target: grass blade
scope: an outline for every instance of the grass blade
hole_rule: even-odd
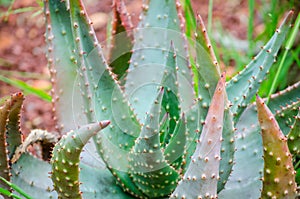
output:
[[[0,194],[2,194],[6,196],[12,197],[18,199],[22,199],[22,198],[16,195],[11,193],[7,190],[0,187]]]
[[[32,197],[31,197],[21,189],[21,188],[14,184],[10,182],[9,182],[0,176],[0,180],[4,181],[6,184],[12,188],[21,195],[25,197],[27,199],[32,199]]]
[[[211,35],[212,27],[212,22],[213,8],[213,0],[209,0],[208,15],[208,35]]]
[[[285,47],[285,51],[281,60],[279,67],[277,71],[274,79],[272,83],[271,88],[269,91],[267,99],[267,103],[266,103],[267,105],[270,99],[271,94],[274,93],[275,89],[279,82],[278,78],[281,73],[283,69],[284,64],[287,57],[288,53],[292,46],[294,42],[296,37],[299,30],[300,22],[300,14],[298,14],[295,24],[292,30],[292,32],[289,38],[288,39],[287,43]]]
[[[254,13],[255,1],[253,0],[249,0],[248,2],[249,10],[249,14],[248,27],[248,31],[247,35],[249,44],[248,56],[250,57],[254,55],[253,54],[255,43],[253,39],[254,23]]]
[[[38,89],[35,88],[29,85],[23,81],[11,78],[8,78],[4,76],[0,75],[0,81],[2,81],[13,86],[18,88],[24,91],[24,93],[31,94],[35,95],[48,102],[51,102],[51,96],[46,93],[45,91]]]

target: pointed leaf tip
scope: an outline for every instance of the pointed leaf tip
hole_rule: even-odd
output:
[[[188,167],[186,172],[173,193],[172,192],[171,198],[216,198],[217,192],[217,185],[219,177],[219,171],[221,156],[221,146],[223,138],[222,137],[224,115],[225,101],[226,90],[225,89],[225,73],[223,73],[219,81],[215,90],[209,110],[203,128],[200,138],[197,143],[196,149],[194,153],[191,158],[191,162]]]
[[[243,70],[231,79],[228,83],[227,89],[229,101],[234,102],[231,110],[234,115],[234,122],[236,123],[239,119],[241,115],[244,111],[246,107],[242,104],[249,104],[252,98],[259,89],[261,84],[259,83],[264,80],[267,74],[274,62],[274,56],[275,58],[282,44],[283,44],[286,38],[288,32],[290,28],[291,20],[292,22],[293,11],[289,11],[283,20],[280,26],[276,30],[274,34],[267,44],[264,45],[261,50]],[[252,80],[255,79],[255,81]]]
[[[100,121],[99,124],[99,125],[101,128],[102,129],[106,128],[110,123],[110,121],[108,120],[102,120],[104,121]]]
[[[292,161],[292,157],[289,151],[287,143],[287,139],[282,132],[273,114],[265,104],[263,100],[257,94],[256,98],[256,102],[258,115],[258,119],[261,127],[262,136],[264,151],[263,149],[264,167],[263,186],[261,196],[261,198],[294,198],[296,193],[295,172]]]
[[[51,160],[52,168],[52,173],[51,178],[53,182],[55,191],[57,191],[59,198],[82,198],[79,183],[79,173],[80,171],[79,166],[80,158],[80,154],[84,146],[92,136],[93,136],[99,131],[107,126],[111,121],[105,120],[98,123],[93,123],[83,126],[76,130],[73,130],[67,133],[55,146],[53,150],[53,155]],[[66,173],[72,174],[67,177],[69,178],[66,179]],[[69,164],[66,164],[67,160]]]

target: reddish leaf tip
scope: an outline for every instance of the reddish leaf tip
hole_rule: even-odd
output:
[[[102,129],[106,127],[110,124],[110,121],[109,120],[106,120],[99,122],[99,124]]]

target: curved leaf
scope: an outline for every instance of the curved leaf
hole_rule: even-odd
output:
[[[117,79],[119,80],[124,78],[126,74],[126,70],[128,69],[129,65],[129,61],[132,54],[131,50],[133,45],[133,27],[129,13],[127,11],[125,4],[123,0],[114,0],[113,3],[112,29],[109,50],[108,61],[113,73],[117,75]]]
[[[295,121],[291,129],[291,130],[288,135],[288,144],[290,152],[296,157],[300,155],[300,122],[300,109],[299,107],[297,116],[295,116]]]
[[[5,101],[3,105],[0,108],[0,156],[1,154],[0,163],[0,176],[4,178],[5,180],[10,181],[10,159],[18,145],[21,144],[21,136],[19,124],[20,124],[20,112],[24,98],[23,93],[17,93],[10,96],[11,97]],[[10,188],[2,181],[0,181],[0,186],[6,189]]]
[[[228,84],[227,89],[229,100],[232,104],[231,110],[234,114],[234,121],[237,122],[241,114],[247,106],[252,98],[255,94],[259,88],[260,82],[264,79],[266,75],[276,58],[277,53],[285,39],[285,37],[289,30],[292,19],[293,11],[290,11],[285,18],[281,24],[267,44],[263,47],[259,54],[246,66],[244,70],[243,70],[231,79]]]
[[[52,168],[52,175],[51,177],[54,184],[54,187],[58,194],[60,198],[81,198],[81,193],[79,190],[79,158],[81,150],[91,137],[95,135],[99,131],[104,128],[109,124],[109,121],[101,121],[103,122],[87,125],[82,127],[76,131],[71,131],[65,136],[56,144],[53,150],[53,156],[51,160]]]
[[[187,49],[185,49],[185,41],[181,38],[184,36],[180,29],[180,20],[179,20],[176,8],[176,2],[167,0],[158,1],[154,0],[144,1],[143,11],[140,17],[141,19],[134,36],[135,40],[134,41],[133,53],[131,58],[125,85],[125,92],[128,97],[131,104],[137,115],[137,117],[143,124],[145,113],[151,109],[151,105],[155,98],[157,90],[157,85],[160,85],[163,75],[163,69],[167,62],[168,51],[171,41],[176,44],[176,48],[175,52],[177,56],[178,74],[179,95],[184,97],[181,102],[181,108],[184,110],[188,109],[193,102],[194,95],[192,81],[192,77],[188,62],[187,53]]]
[[[262,156],[263,150],[261,137],[259,134],[259,129],[256,110],[248,107],[241,116],[239,120],[236,125],[235,140],[235,144],[234,163],[229,177],[225,185],[224,189],[219,192],[218,197],[224,199],[256,198],[260,197],[262,186],[262,182],[259,180],[262,178],[263,166],[263,161]]]
[[[27,153],[23,153],[16,163],[12,165],[12,182],[18,186],[27,193],[34,198],[57,198],[57,193],[53,191],[53,185],[51,180],[49,177],[49,173],[51,170],[51,165],[44,161],[38,159]]]
[[[157,197],[161,197],[165,196],[170,193],[176,187],[176,183],[179,176],[176,170],[169,165],[168,164],[160,147],[160,138],[158,130],[159,128],[159,119],[162,102],[163,92],[165,91],[161,90],[158,95],[152,106],[151,110],[147,116],[146,120],[141,132],[140,136],[137,138],[136,143],[129,157],[130,175],[135,185],[148,197],[152,198]]]
[[[173,193],[172,192],[171,198],[213,198],[217,197],[217,184],[219,177],[219,168],[221,156],[221,148],[223,125],[223,120],[225,104],[225,97],[226,93],[225,86],[225,76],[223,75],[220,80],[216,88],[215,94],[212,99],[212,102],[207,115],[200,138],[197,142],[197,146],[186,172]]]
[[[74,37],[72,33],[72,27],[69,10],[67,11],[66,2],[64,2],[53,0],[45,1],[45,11],[47,28],[46,31],[46,38],[48,49],[47,54],[49,69],[51,76],[51,80],[53,87],[51,93],[54,106],[54,110],[56,114],[55,120],[57,121],[57,129],[61,132],[65,133],[73,129],[77,128],[78,125],[82,125],[88,123],[82,109],[83,99],[81,96],[79,87],[77,86],[78,82],[77,78],[78,72],[77,62],[78,57],[73,51],[75,47],[74,41]]]
[[[260,124],[264,150],[263,159],[264,157],[264,167],[263,186],[261,196],[262,198],[266,198],[270,197],[275,198],[295,198],[296,194],[295,172],[292,161],[292,157],[289,151],[287,143],[287,139],[281,131],[279,126],[275,119],[275,118],[262,99],[257,95],[256,102],[259,122]]]

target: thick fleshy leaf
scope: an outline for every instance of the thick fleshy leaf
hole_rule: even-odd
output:
[[[198,82],[198,94],[200,119],[201,123],[205,120],[210,103],[220,75],[220,67],[218,63],[206,30],[202,19],[199,14],[197,17],[197,30],[195,35],[196,43],[195,45],[196,49],[196,63]],[[218,181],[218,192],[223,188],[230,173],[232,168],[234,149],[234,134],[233,119],[232,115],[231,110],[227,107],[224,114],[224,123],[223,134],[224,142],[222,142],[222,149],[220,167],[220,181]],[[227,95],[225,101],[226,106],[228,106]]]
[[[300,82],[289,87],[284,90],[277,93],[271,96],[268,106],[276,118],[277,121],[283,133],[286,135],[290,132],[291,127],[293,124],[295,120],[295,116],[296,116],[298,112],[298,108],[300,107],[300,99],[299,95],[300,89]],[[256,108],[253,104],[249,106],[252,109]]]
[[[12,182],[20,187],[27,193],[34,198],[58,198],[57,192],[53,191],[53,184],[49,176],[50,171],[51,173],[51,165],[47,162],[38,159],[32,156],[25,152],[16,163],[12,165]],[[81,163],[79,166],[80,170],[79,178],[81,183],[80,186],[80,190],[82,193],[83,198],[96,198],[94,199],[107,198],[107,199],[114,198],[119,199],[132,198],[132,197],[123,192],[120,187],[116,185],[115,178],[111,174],[108,169],[104,168],[99,169],[99,168],[92,167]],[[35,175],[31,175],[34,171]]]
[[[184,153],[186,150],[187,137],[186,126],[185,116],[183,115],[178,121],[173,134],[168,145],[167,144],[164,150],[164,154],[165,158],[169,165],[171,165],[173,168],[178,169],[184,165],[181,164],[185,164],[185,161],[183,161],[183,157]]]
[[[127,172],[128,170],[128,156],[130,151],[134,144],[134,143],[140,132],[140,125],[137,121],[132,111],[130,108],[126,99],[123,95],[121,89],[115,83],[108,72],[107,70],[101,77],[98,83],[98,88],[96,92],[96,97],[95,102],[97,107],[101,107],[96,112],[97,120],[108,119],[111,121],[111,125],[107,128],[103,130],[102,134],[98,134],[96,140],[96,145],[101,156],[108,167],[119,182],[121,186],[133,195],[141,195],[140,191],[137,190],[134,184],[133,185]],[[130,186],[130,192],[128,189]]]
[[[108,38],[110,41],[108,61],[113,73],[117,75],[117,79],[124,83],[121,79],[125,78],[126,72],[129,66],[129,61],[132,54],[131,50],[133,45],[133,27],[129,13],[127,11],[125,4],[123,0],[114,0],[112,8],[113,9],[112,24],[111,38]]]
[[[113,199],[111,198],[118,199],[128,199],[132,198],[132,197],[124,192],[116,183],[115,179],[108,169],[104,168],[100,169],[99,168],[91,167],[85,164],[80,164],[80,174],[79,178],[82,183],[80,186],[80,190],[84,199]]]
[[[77,42],[76,46],[81,58],[81,69],[86,79],[85,86],[90,88],[93,95],[88,97],[92,99],[92,107],[89,107],[98,121],[109,119],[111,122],[111,126],[118,126],[123,133],[132,136],[138,136],[139,126],[125,99],[119,86],[112,76],[113,76],[109,70],[104,58],[102,52],[88,18],[81,1],[77,0],[78,1],[71,1],[71,19],[74,24],[74,28],[73,29],[74,35],[80,38]],[[118,137],[109,132],[109,136]],[[104,132],[108,131],[108,127]],[[123,140],[127,142],[127,138]],[[115,145],[119,145],[118,141]],[[113,131],[118,134],[118,131]],[[95,107],[100,107],[96,109]]]
[[[90,92],[95,84],[93,81],[88,82],[87,74],[92,72],[84,72],[82,65],[82,51],[78,50],[78,39],[73,30],[75,27],[74,21],[71,17],[69,1],[60,1],[50,0],[45,2],[46,20],[47,25],[46,38],[48,46],[48,50],[47,54],[51,77],[51,81],[53,85],[52,94],[53,98],[54,110],[56,113],[55,119],[58,125],[57,130],[61,133],[65,133],[80,126],[96,121],[94,116],[92,99],[94,95]],[[85,162],[92,158],[98,158],[97,162],[101,163],[101,159],[91,153],[95,147],[93,141],[85,146],[84,153],[80,154],[85,158],[81,159]],[[78,1],[71,1],[77,3],[78,6]],[[86,42],[88,46],[90,43]]]
[[[180,21],[177,13],[175,1],[163,0],[161,1],[151,0],[144,3],[143,7],[143,11],[140,17],[141,19],[134,36],[135,40],[134,41],[133,53],[131,58],[125,86],[125,92],[137,115],[137,118],[143,123],[145,113],[149,111],[154,100],[157,89],[157,85],[160,85],[163,75],[163,69],[167,63],[168,51],[171,41],[176,45],[175,52],[177,56],[178,74],[177,76],[180,96],[184,96],[181,102],[180,101],[182,110],[188,109],[191,104],[194,97],[191,72],[189,68],[187,53],[187,49],[185,49],[185,40],[181,37],[184,37],[180,30]]]
[[[64,133],[76,128],[79,125],[87,124],[87,120],[83,110],[83,99],[81,95],[79,87],[77,86],[79,77],[77,72],[78,68],[77,66],[78,60],[77,62],[78,57],[74,52],[75,45],[74,43],[75,39],[72,33],[71,23],[69,9],[67,11],[66,2],[50,0],[45,2],[46,20],[47,27],[46,32],[46,39],[48,48],[47,55],[49,68],[51,76],[51,80],[53,88],[51,92],[52,96],[52,100],[56,117],[54,119],[58,122],[57,130]]]
[[[196,76],[198,77],[198,102],[199,106],[200,118],[201,123],[203,123],[206,117],[210,103],[220,76],[220,69],[217,61],[210,41],[202,19],[199,14],[197,17],[197,30],[195,34],[196,44],[195,42],[196,56],[196,64],[197,72]]]
[[[160,141],[159,126],[160,112],[162,104],[162,100],[164,91],[162,89],[158,95],[152,106],[151,111],[147,115],[144,126],[143,127],[140,136],[137,138],[136,143],[129,157],[130,168],[129,172],[134,183],[146,196],[151,198],[158,197],[162,197],[168,195],[176,187],[176,183],[179,176],[176,170],[171,167],[166,160],[162,151],[160,147]]]
[[[218,192],[220,192],[224,187],[227,182],[229,176],[232,171],[234,155],[236,149],[235,142],[235,131],[233,121],[233,117],[229,107],[228,108],[228,104],[225,105],[224,115],[224,119],[223,130],[222,134],[223,140],[221,147],[221,159],[220,163],[219,174],[220,178],[218,182]]]
[[[117,179],[118,183],[123,189],[123,191],[125,191],[136,197],[142,196],[144,195],[136,186],[132,181],[128,171],[129,167],[129,161],[128,163],[129,153],[128,149],[129,151],[130,146],[126,140],[122,140],[120,136],[116,138],[117,140],[113,140],[113,137],[108,135],[107,136],[103,135],[99,135],[101,136],[97,136],[97,142],[100,146],[100,154],[106,164],[108,168],[115,177]],[[115,144],[116,141],[121,142],[119,143],[123,142],[125,144],[119,146]],[[116,130],[117,127],[111,127],[110,125],[111,130],[110,131]],[[127,149],[125,148],[123,147],[127,147]],[[104,134],[104,132],[101,133]]]
[[[294,123],[295,122],[295,118],[298,112],[298,108],[300,107],[300,82],[293,84],[284,90],[280,91],[277,93],[271,96],[268,106],[272,112],[274,114],[282,132],[286,135],[290,132],[291,127]]]
[[[298,82],[294,84],[279,92],[272,95],[271,95],[269,103],[267,104],[270,109],[272,110],[273,114],[277,112],[278,111],[280,111],[281,107],[284,107],[291,104],[298,102],[300,99],[299,92],[300,94],[300,82]]]
[[[33,129],[23,142],[22,144],[21,144],[17,147],[13,156],[11,159],[11,163],[13,164],[14,163],[20,158],[22,154],[28,152],[27,149],[29,146],[34,144],[40,142],[42,150],[41,149],[42,155],[44,160],[49,160],[49,153],[53,154],[52,153],[52,149],[54,145],[58,142],[58,137],[54,133],[50,133],[46,131],[38,129],[35,129],[34,131]]]
[[[282,131],[283,134],[287,136],[295,121],[296,115],[298,114],[298,110],[300,107],[300,97],[297,102],[290,104],[285,105],[287,106],[281,107],[279,108],[281,109],[276,111],[275,110],[274,115]],[[272,112],[274,111],[271,108]]]
[[[287,139],[283,133],[281,132],[280,128],[273,115],[269,109],[261,98],[257,96],[256,101],[257,108],[258,112],[258,119],[260,124],[264,150],[263,156],[264,160],[264,167],[263,186],[261,196],[263,198],[287,198],[285,199],[294,198],[296,195],[295,170],[294,170],[292,161],[292,157],[289,151],[287,143]]]
[[[260,53],[246,66],[244,70],[239,73],[230,80],[227,87],[227,91],[229,99],[232,105],[231,109],[235,116],[234,120],[237,122],[241,114],[247,106],[259,88],[261,80],[263,81],[267,73],[272,65],[276,60],[276,56],[279,49],[282,44],[285,40],[285,37],[289,30],[292,19],[293,11],[290,11],[285,18],[282,23],[273,36],[269,41],[262,49]]]
[[[23,100],[23,94],[21,93],[18,93],[11,95],[11,97],[4,102],[4,103],[0,108],[0,163],[0,176],[2,176],[5,180],[9,181],[10,179],[10,159],[9,155],[13,153],[15,151],[8,151],[7,149],[15,150],[15,148],[21,141],[21,136],[19,130],[16,132],[10,132],[13,134],[8,137],[7,136],[7,127],[9,120],[9,118],[13,118],[13,121],[17,128],[18,127],[19,127],[19,118],[20,118],[19,114]],[[2,181],[0,181],[0,187],[2,188],[9,189],[8,185]],[[9,126],[14,128],[12,130],[16,130],[14,126]],[[6,145],[11,144],[11,147]],[[11,141],[8,144],[7,141]],[[12,125],[12,123],[9,124]]]
[[[198,81],[199,87],[199,98],[202,98],[204,103],[207,103],[207,108],[214,93],[219,77],[221,73],[220,71],[220,67],[215,56],[213,49],[206,30],[202,19],[200,15],[197,15],[197,30],[195,34],[196,44],[195,43],[196,53],[196,65],[198,74],[199,82]],[[204,117],[205,119],[205,114]]]
[[[162,113],[167,113],[168,115],[168,129],[163,138],[162,137],[162,141],[161,145],[164,146],[169,143],[169,140],[174,132],[175,126],[176,128],[176,123],[178,120],[180,116],[180,97],[178,91],[177,71],[177,67],[176,56],[174,46],[172,42],[170,47],[164,72],[162,79],[161,85],[164,87],[164,93],[162,101],[162,108],[164,109]]]
[[[299,107],[297,116],[295,116],[295,121],[291,129],[291,130],[288,135],[288,144],[290,152],[296,157],[296,156],[300,156],[300,109]]]
[[[215,94],[212,99],[212,102],[207,115],[200,138],[197,142],[197,146],[195,152],[191,158],[192,159],[188,167],[186,172],[171,196],[171,198],[213,198],[217,197],[217,184],[219,177],[219,168],[221,156],[221,146],[222,140],[223,122],[225,103],[225,97],[226,93],[225,86],[225,76],[223,75],[220,80],[216,88]]]
[[[100,48],[93,29],[91,25],[92,23],[88,17],[81,0],[76,0],[72,1],[69,1],[71,26],[74,39],[75,52],[78,56],[77,63],[79,79],[79,85],[83,102],[83,108],[88,122],[96,122],[94,107],[98,107],[94,103],[95,94],[94,94],[98,84],[99,79],[107,69],[107,65]],[[93,49],[96,53],[95,52],[92,57],[88,55],[93,52]]]
[[[54,187],[58,194],[60,198],[81,198],[81,193],[79,189],[79,163],[81,150],[91,137],[95,135],[99,131],[104,128],[109,124],[109,121],[102,121],[102,122],[86,125],[75,131],[70,131],[67,135],[63,136],[61,140],[56,144],[53,150],[53,156],[51,160],[52,168],[52,175],[51,177],[54,184]]]
[[[257,115],[256,111],[253,107],[251,108],[247,108],[240,118],[236,125],[235,140],[235,144],[234,163],[230,175],[224,188],[219,192],[218,196],[219,198],[228,199],[253,198],[259,198],[261,192],[262,186],[262,182],[259,180],[262,178],[263,166],[263,161],[262,156],[263,150],[261,137],[259,133],[259,127],[257,119]]]
[[[198,140],[200,135],[200,129],[202,129],[202,124],[199,124],[200,118],[199,114],[200,115],[199,111],[198,104],[194,104],[185,114],[186,118],[186,150],[184,156],[184,163],[183,168],[182,166],[183,172],[181,173],[185,173],[188,166],[191,160],[191,156],[192,156],[196,148],[197,143],[196,140]]]
[[[24,102],[24,97],[22,93],[16,93],[11,96],[10,104],[11,106],[9,111],[8,118],[6,126],[6,135],[7,149],[9,153],[9,158],[11,159],[17,147],[22,143],[22,139],[20,125],[20,114],[22,106],[23,100]]]
[[[262,182],[258,180],[262,178],[263,170],[263,161],[261,158],[263,152],[261,136],[259,134],[260,130],[259,123],[257,119],[256,107],[252,104],[244,112],[237,123],[236,139],[235,143],[236,149],[234,156],[234,163],[233,170],[228,180],[228,183],[218,196],[218,197],[238,199],[245,196],[248,198],[258,198],[260,195],[260,191],[262,188]],[[283,110],[287,111],[291,113],[295,111],[292,104],[298,104],[300,83],[298,83],[274,95],[273,94],[269,102],[270,109],[279,121],[279,125],[286,126],[285,122],[291,120],[289,119],[285,120],[282,116]],[[289,118],[294,119],[292,114]],[[290,127],[285,129],[290,130]],[[247,172],[243,171],[247,170]]]
[[[108,119],[111,122],[109,127],[103,130],[102,133],[97,135],[94,139],[98,152],[108,167],[117,178],[121,184],[124,182],[130,182],[129,177],[126,173],[127,169],[128,169],[127,156],[134,143],[134,142],[140,131],[140,126],[128,104],[119,86],[112,76],[114,75],[110,72],[105,60],[103,54],[85,10],[81,1],[78,0],[74,1],[70,1],[70,10],[73,34],[76,39],[75,45],[77,53],[79,54],[78,65],[80,69],[79,76],[83,79],[80,83],[83,94],[86,98],[85,102],[86,111],[88,119],[92,121],[95,120],[99,121]]]
[[[49,177],[49,173],[51,170],[51,165],[47,162],[38,159],[27,153],[23,153],[17,162],[12,165],[12,182],[18,186],[27,193],[34,198],[57,198],[57,193],[53,189],[53,183]]]

